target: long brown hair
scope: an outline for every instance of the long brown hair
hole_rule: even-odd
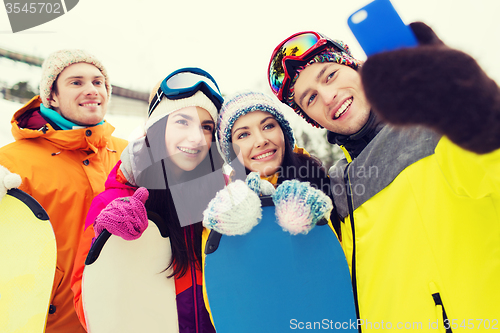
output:
[[[338,235],[340,235],[340,221],[337,214],[333,200],[330,181],[327,171],[320,160],[316,157],[312,155],[300,154],[295,152],[290,141],[285,134],[285,151],[278,178],[277,184],[280,184],[287,180],[291,180],[295,179],[304,182],[309,182],[311,186],[322,191],[332,199],[334,208],[330,216],[331,222]],[[234,179],[239,179],[244,180],[251,171],[242,165],[231,146],[230,151],[230,155],[231,163],[235,172]]]
[[[193,171],[185,171],[181,177],[173,177],[169,171],[170,160],[166,155],[165,134],[168,115],[151,126],[146,136],[147,151],[142,151],[134,158],[143,158],[151,161],[151,165],[144,169],[136,179],[136,185],[146,187],[149,192],[149,197],[145,204],[147,210],[158,214],[167,225],[172,249],[172,257],[166,269],[173,268],[173,272],[169,277],[175,276],[180,277],[186,274],[190,267],[194,266],[201,270],[201,237],[203,229],[202,222],[202,213],[211,198],[215,197],[216,192],[224,186],[222,171],[222,159],[214,147],[215,135],[212,136],[212,146],[204,160]],[[181,207],[178,200],[190,203],[189,210]],[[214,177],[199,178],[213,173]]]

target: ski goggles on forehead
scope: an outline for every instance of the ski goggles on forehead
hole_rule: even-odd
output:
[[[157,92],[150,103],[148,114],[149,117],[153,111],[157,106],[163,97],[173,100],[186,98],[195,94],[196,92],[201,90],[214,104],[218,111],[224,102],[217,84],[211,75],[203,70],[198,68],[183,68],[172,73],[162,81]]]
[[[283,96],[284,91],[288,92],[290,81],[295,77],[296,68],[303,65],[310,60],[316,55],[326,49],[327,46],[333,45],[342,52],[348,52],[340,44],[329,38],[316,32],[310,31],[306,31],[295,34],[286,39],[274,49],[268,68],[268,78],[271,88],[280,101],[284,101],[287,96]]]

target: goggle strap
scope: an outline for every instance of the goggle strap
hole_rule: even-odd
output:
[[[149,110],[148,113],[148,117],[150,117],[153,111],[157,106],[161,100],[164,94],[161,88],[161,86],[157,91],[150,104]]]
[[[341,45],[337,42],[321,34],[314,33],[319,39],[315,43],[315,44],[305,51],[302,55],[298,56],[301,59],[285,59],[289,56],[284,56],[281,64],[283,68],[285,76],[281,82],[277,92],[275,92],[279,98],[283,98],[282,96],[284,87],[288,90],[289,82],[285,82],[292,79],[291,74],[295,72],[296,64],[300,64],[301,66],[311,60],[315,56],[327,48],[329,43],[336,48],[342,53],[349,55],[349,52]],[[276,56],[283,48],[286,43],[291,40],[301,35],[297,34],[288,38],[288,39],[282,42],[275,52],[272,58],[271,65],[275,60]],[[324,39],[327,43],[322,43],[322,45],[318,46],[319,41]],[[315,49],[305,57],[304,58],[304,54],[310,51],[311,49]],[[271,87],[274,92],[273,84],[272,84],[270,78]],[[271,72],[273,68],[269,67],[269,72]]]
[[[201,82],[203,82],[213,90],[216,91],[220,91],[218,86],[214,79],[207,73],[200,73],[192,71],[186,71],[182,72],[179,72],[175,74],[168,77],[165,81],[166,87],[173,90],[178,89],[185,89],[187,88],[194,87],[200,83]],[[168,82],[173,79],[177,76],[184,75],[189,74],[197,78],[196,80],[190,82],[194,82],[195,83],[191,83],[187,86],[183,87],[170,88]]]

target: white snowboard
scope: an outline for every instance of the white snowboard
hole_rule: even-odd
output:
[[[174,278],[166,278],[172,273],[172,269],[165,270],[171,259],[171,247],[169,237],[162,237],[159,229],[149,216],[149,225],[139,239],[128,241],[104,231],[94,243],[87,259],[82,282],[82,295],[88,333],[96,333],[179,332],[178,322],[175,285]]]

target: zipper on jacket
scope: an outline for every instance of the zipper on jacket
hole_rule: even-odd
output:
[[[351,225],[352,237],[352,258],[351,262],[352,278],[351,276],[352,283],[353,293],[357,318],[360,319],[357,288],[356,269],[356,261],[355,257],[356,249],[356,242],[354,221],[353,206],[353,201],[350,181],[348,172],[350,164],[350,162],[346,167],[344,175],[344,179],[346,188],[346,193],[348,206]],[[361,326],[358,325],[358,331],[361,333]]]
[[[197,294],[196,273],[196,270],[194,266],[192,264],[191,269],[191,271],[193,287],[194,305],[194,309],[195,323],[196,332],[199,332],[200,325],[198,317],[198,313]]]
[[[193,262],[191,265],[192,287],[193,291],[194,309],[195,328],[197,333],[201,332],[200,331],[200,325],[198,315],[198,307],[197,300],[198,302],[197,295],[197,291],[196,270],[196,262]],[[190,225],[191,237],[191,244],[194,244],[194,229],[193,225]],[[193,248],[193,258],[196,258],[196,255]]]
[[[448,318],[441,298],[439,292],[437,292],[432,294],[433,299],[435,303],[436,307],[441,306],[443,322],[443,327],[445,327],[446,331],[446,333],[452,333],[451,324]]]
[[[40,131],[44,134],[47,134],[45,133],[49,130],[48,129],[47,125],[45,125],[43,126],[37,130]]]

